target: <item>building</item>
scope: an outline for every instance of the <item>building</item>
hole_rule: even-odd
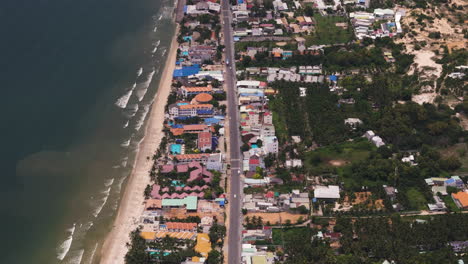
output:
[[[435,203],[431,204],[428,204],[428,207],[430,211],[445,211],[447,208],[445,204],[439,196],[433,196]]]
[[[262,147],[264,151],[266,154],[273,153],[275,154],[278,153],[278,141],[276,137],[277,136],[271,136],[267,137],[263,137],[263,145]]]
[[[198,197],[194,196],[188,196],[182,199],[162,199],[162,207],[165,208],[184,208],[189,211],[196,211],[198,206]]]
[[[210,155],[210,154],[205,153],[202,153],[198,154],[186,154],[176,155],[172,156],[173,160],[177,162],[179,164],[184,164],[192,162],[198,162],[206,164]]]
[[[398,190],[395,188],[391,186],[383,185],[384,190],[387,196],[392,202],[395,201],[395,200],[397,196]]]
[[[205,62],[206,61],[212,61],[216,54],[216,49],[214,46],[200,45],[198,46],[194,46],[190,47],[189,51],[189,55],[190,61],[194,64],[201,64]]]
[[[340,193],[339,186],[331,185],[327,186],[316,186],[314,192],[314,197],[318,199],[339,199],[340,197]]]
[[[362,120],[361,120],[358,118],[348,118],[344,120],[345,125],[349,126],[350,128],[355,129],[359,126],[363,124]]]
[[[453,242],[449,242],[449,243],[452,248],[454,252],[461,253],[466,252],[466,251],[468,248],[468,241],[451,241]]]
[[[265,168],[263,161],[263,160],[260,156],[256,155],[252,155],[248,160],[248,167],[249,171],[256,171],[256,167]]]
[[[215,154],[211,154],[208,158],[206,164],[206,168],[209,170],[221,171],[223,168],[223,164],[222,155],[221,153],[217,153]]]
[[[213,105],[209,104],[171,104],[169,107],[169,114],[171,118],[186,117],[192,117],[201,116],[208,117],[213,115]]]
[[[468,192],[467,192],[459,191],[461,192],[453,193],[451,194],[452,198],[457,206],[458,207],[461,209],[468,209]]]
[[[212,150],[212,136],[211,132],[199,132],[198,135],[197,145],[198,149],[204,152],[208,150]]]
[[[213,92],[212,86],[210,85],[209,85],[205,87],[189,87],[183,86],[179,89],[185,97],[186,96],[197,95],[203,93],[212,94]]]
[[[285,164],[287,168],[292,168],[296,167],[298,168],[302,167],[302,160],[298,159],[288,159],[290,160],[286,160]]]
[[[163,225],[160,225],[162,229],[166,229],[167,231],[174,232],[192,232],[196,233],[197,231],[198,224],[197,223],[193,223],[173,222],[167,222]]]

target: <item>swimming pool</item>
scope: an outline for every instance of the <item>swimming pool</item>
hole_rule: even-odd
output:
[[[172,144],[170,147],[170,152],[174,154],[181,154],[182,149],[182,145],[180,144]]]

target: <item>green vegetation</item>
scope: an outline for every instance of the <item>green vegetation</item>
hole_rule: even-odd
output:
[[[315,32],[311,35],[306,36],[306,46],[327,44],[347,43],[353,39],[353,31],[351,27],[348,23],[347,17],[337,16],[323,16],[317,13],[313,16],[316,22],[315,28]],[[344,23],[348,25],[347,30],[341,27],[337,27],[335,23]]]
[[[299,228],[273,228],[272,231],[272,235],[273,243],[276,245],[283,245],[286,239],[290,237],[299,236],[304,233],[306,233],[310,232],[310,229],[305,227],[301,227]]]
[[[446,205],[446,206],[450,212],[459,212],[461,211],[460,208],[457,207],[451,196],[452,195],[446,195],[448,196],[443,196],[442,199]]]
[[[330,171],[334,168],[367,159],[370,153],[375,147],[365,139],[359,138],[351,142],[345,142],[324,147],[306,153],[305,160],[305,166],[308,172],[315,174],[325,173]],[[334,160],[336,163],[332,164]]]
[[[421,192],[414,188],[410,188],[406,191],[406,195],[409,202],[410,207],[413,208],[421,210],[423,210],[427,209],[427,202],[425,198]]]
[[[158,241],[146,242],[140,235],[140,229],[137,229],[130,234],[131,239],[131,243],[126,246],[130,249],[125,256],[125,264],[176,264],[185,261],[187,257],[200,256],[197,252],[194,251],[195,241],[189,240],[178,240],[168,236]]]
[[[426,219],[424,223],[415,222],[413,217],[401,217],[397,215],[390,217],[358,218],[353,221],[351,218],[337,217],[334,232],[340,232],[342,236],[339,241],[342,247],[338,249],[339,255],[334,254],[327,240],[321,240],[313,237],[318,231],[310,228],[295,228],[273,229],[273,241],[275,245],[281,245],[284,250],[284,254],[289,256],[285,263],[325,263],[348,264],[361,263],[365,264],[382,263],[385,259],[404,264],[428,264],[451,263],[455,264],[460,257],[455,256],[448,243],[454,241],[464,241],[468,239],[468,215],[455,215],[448,215],[425,217],[417,217]],[[327,232],[326,223],[321,231]]]

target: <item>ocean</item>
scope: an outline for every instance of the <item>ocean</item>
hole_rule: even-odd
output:
[[[80,0],[4,0],[0,9],[0,82],[2,94],[1,113],[0,187],[0,263],[97,263],[104,238],[111,228],[123,189],[144,132],[145,121],[158,86],[175,26],[171,18],[175,3],[171,0]]]

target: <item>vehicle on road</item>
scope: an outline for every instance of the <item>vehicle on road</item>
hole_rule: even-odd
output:
[[[238,195],[234,194],[234,198],[238,197],[236,196]]]
[[[226,62],[226,65],[229,65],[229,60],[227,58]]]

